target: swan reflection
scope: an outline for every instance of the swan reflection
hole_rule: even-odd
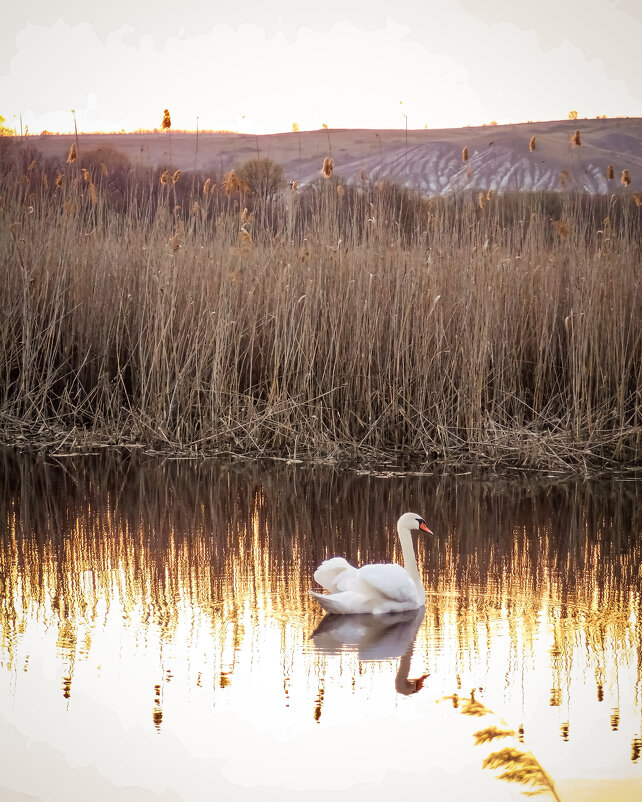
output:
[[[416,637],[425,614],[425,607],[414,610],[379,615],[367,614],[348,615],[334,614],[326,614],[314,631],[311,636],[316,651],[326,654],[338,654],[344,651],[356,652],[360,660],[383,661],[401,658],[395,681],[396,692],[406,695],[418,692],[422,687],[428,673],[414,679],[408,676]]]

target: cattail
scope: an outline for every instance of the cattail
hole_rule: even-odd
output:
[[[184,235],[184,225],[183,221],[179,219],[176,225],[173,236],[169,239],[168,246],[172,251],[175,254],[179,249],[181,247]]]
[[[90,171],[85,168],[81,168],[81,170],[83,177],[84,181],[89,182],[91,182],[91,176],[89,172]]]
[[[534,135],[530,138],[529,143],[529,151],[532,152],[536,149],[536,138]]]
[[[161,174],[160,178],[160,182],[162,185],[166,185],[168,183],[169,179],[169,172],[165,171]]]
[[[345,193],[345,191],[342,185],[337,185],[337,193],[339,197],[343,197]]]
[[[203,189],[203,195],[207,195],[209,191],[211,184],[211,178],[209,178],[204,182]]]
[[[92,205],[96,205],[97,201],[97,194],[95,184],[91,181],[89,186],[90,192],[90,198]]]
[[[104,162],[100,162],[100,165],[101,173],[103,177],[107,177],[109,175],[109,171],[106,164]]]
[[[581,145],[580,133],[579,129],[576,129],[571,139],[572,147],[576,147]]]
[[[325,178],[330,178],[332,174],[333,170],[333,159],[329,158],[325,158],[323,162],[322,173]]]
[[[169,130],[171,127],[171,119],[169,110],[165,109],[163,113],[163,117],[161,125],[161,130]]]
[[[60,173],[56,176],[54,183],[56,188],[61,188],[63,185],[64,179],[64,175]]]
[[[634,192],[633,194],[633,198],[637,207],[642,206],[642,193],[638,192]]]
[[[232,170],[225,174],[224,179],[224,189],[226,194],[230,195],[238,191],[239,191],[240,183],[238,178],[234,170]]]
[[[614,167],[612,164],[608,164],[606,172],[606,176],[607,180],[612,180],[614,177]]]
[[[467,160],[468,162],[469,155],[468,148],[465,146],[462,150],[462,161],[466,162]]]
[[[621,177],[621,181],[622,185],[627,186],[629,186],[631,182],[630,174],[629,169],[623,169],[622,172]]]
[[[180,178],[182,170],[176,170],[174,174],[172,175],[171,179],[173,184],[177,183],[177,182]]]

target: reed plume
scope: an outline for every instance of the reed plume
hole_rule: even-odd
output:
[[[345,193],[344,187],[341,185],[337,185],[337,193],[339,197],[343,197]]]
[[[536,149],[536,138],[534,135],[530,138],[529,143],[529,151],[532,152]]]
[[[462,151],[462,161],[466,162],[469,158],[469,154],[468,149],[465,145]]]
[[[330,178],[332,174],[333,170],[333,158],[325,158],[323,162],[322,173],[325,178]]]
[[[612,180],[614,177],[614,167],[612,164],[608,164],[606,172],[606,176],[607,180]]]
[[[638,192],[634,192],[633,194],[633,198],[637,207],[642,206],[642,193]]]
[[[173,236],[169,239],[168,246],[173,253],[176,253],[182,245],[184,236],[184,225],[183,221],[179,219],[175,227]]]
[[[161,174],[160,178],[160,182],[162,185],[166,185],[168,183],[169,179],[169,171],[165,171]]]
[[[211,184],[211,178],[209,178],[204,182],[203,189],[203,195],[207,195],[209,191]]]
[[[58,173],[54,181],[55,187],[60,188],[63,186],[64,179],[64,175],[62,173]]]
[[[169,110],[165,109],[163,113],[163,118],[161,124],[161,130],[169,130],[171,127],[171,119]]]
[[[553,220],[552,224],[555,230],[560,237],[564,239],[569,235],[570,229],[568,222],[563,220]]]
[[[85,182],[91,182],[91,176],[89,170],[85,168],[81,168],[82,175]]]
[[[579,129],[576,129],[572,137],[571,138],[571,142],[573,147],[577,147],[581,145],[581,142],[580,133]]]
[[[97,193],[96,188],[94,183],[90,181],[89,187],[90,193],[90,200],[93,206],[97,204]]]
[[[559,175],[559,182],[561,187],[564,188],[570,184],[571,180],[571,175],[567,169],[562,169]]]
[[[626,187],[630,186],[631,181],[629,169],[624,169],[622,170],[621,179],[621,183]]]
[[[77,148],[75,143],[72,143],[67,158],[67,163],[70,164],[76,161],[77,157]]]
[[[176,170],[173,175],[172,174],[171,180],[173,184],[176,184],[180,178],[182,171],[180,170]]]
[[[100,167],[102,176],[104,177],[108,177],[109,173],[108,167],[107,166],[104,162],[100,162]]]

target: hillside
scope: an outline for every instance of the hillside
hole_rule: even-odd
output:
[[[248,159],[268,156],[283,166],[285,178],[305,183],[318,176],[324,157],[333,157],[335,173],[350,182],[385,178],[429,194],[445,194],[468,188],[499,191],[575,189],[591,193],[607,193],[619,188],[622,169],[630,169],[632,191],[642,189],[642,118],[610,119],[542,122],[475,128],[428,130],[327,130],[257,136],[232,133],[200,133],[197,141],[196,133],[102,134],[83,134],[79,136],[81,152],[109,144],[127,155],[133,163],[148,166],[187,170],[197,168],[216,177]],[[47,157],[63,158],[74,138],[69,135],[30,136],[28,142]],[[581,145],[573,147],[571,139],[576,128],[580,131]],[[615,179],[607,182],[606,169],[610,163],[614,166]],[[529,152],[529,140],[535,136],[535,149]],[[468,149],[468,161],[461,160],[464,146]]]

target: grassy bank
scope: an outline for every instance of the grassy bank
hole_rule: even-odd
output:
[[[301,189],[259,183],[253,188],[219,176],[164,175],[94,162],[42,165],[24,154],[6,162],[0,188],[0,426],[3,441],[65,451],[108,444],[187,454],[240,453],[356,462],[502,466],[585,471],[638,467],[642,453],[642,319],[640,210],[625,192],[602,199],[570,194],[463,194],[447,199],[424,199],[398,187],[363,180],[358,187],[346,187],[334,176]]]

